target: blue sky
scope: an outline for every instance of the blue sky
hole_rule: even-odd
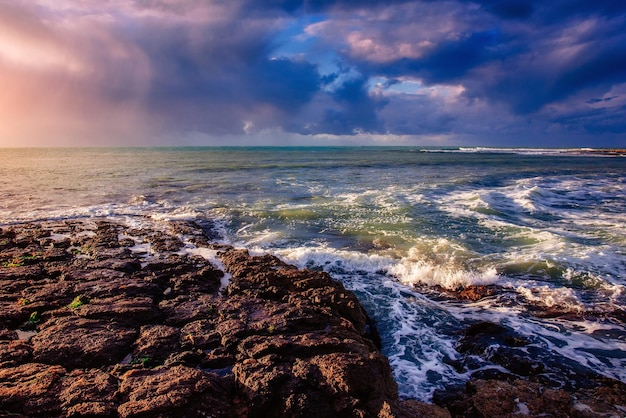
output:
[[[378,0],[262,1],[246,0],[210,1],[137,0],[121,2],[110,0],[0,0],[0,115],[0,146],[82,145],[445,145],[626,147],[626,2],[619,0],[493,0],[408,1]]]

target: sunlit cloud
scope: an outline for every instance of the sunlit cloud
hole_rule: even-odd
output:
[[[291,2],[138,0],[123,2],[108,0],[0,0],[0,113],[0,145],[95,145],[176,144],[188,137],[213,143],[237,143],[237,135],[256,142],[317,143],[324,138],[346,137],[344,142],[383,143],[372,138],[392,138],[391,142],[432,141],[496,143],[528,138],[545,145],[546,139],[561,143],[602,139],[607,144],[616,144],[624,132],[626,16],[626,5],[577,2],[569,7],[559,0],[544,3],[471,1],[323,1]]]

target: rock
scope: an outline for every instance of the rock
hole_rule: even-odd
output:
[[[155,232],[147,237],[147,239],[151,244],[151,250],[157,253],[172,252],[179,251],[184,245],[182,241],[176,237],[159,232]]]
[[[233,277],[226,291],[229,296],[240,295],[252,298],[279,300],[286,298],[289,303],[296,304],[300,301],[307,300],[318,306],[325,307],[349,320],[360,333],[365,333],[367,319],[364,311],[354,294],[346,291],[340,283],[334,281],[327,273],[304,270],[297,270],[294,266],[290,266],[270,255],[253,257],[249,255],[247,251],[231,249],[221,253],[221,258],[227,270]]]
[[[58,398],[61,378],[67,373],[63,367],[37,363],[28,363],[14,367],[0,368],[0,410],[7,411],[28,416],[39,415],[56,416],[60,410],[60,402]]]
[[[472,355],[478,355],[491,362],[499,365],[505,368],[514,374],[521,376],[532,376],[541,373],[544,369],[544,365],[531,357],[528,350],[523,350],[516,347],[527,346],[530,342],[523,337],[516,334],[513,330],[497,324],[489,322],[479,322],[467,328],[463,337],[457,345],[457,350],[461,353],[467,356]],[[483,376],[485,372],[479,371]]]
[[[59,400],[61,403],[61,409],[69,416],[109,417],[115,414],[118,406],[117,392],[118,386],[118,382],[116,378],[110,374],[97,369],[90,369],[88,370],[74,370],[62,380],[59,396]]]
[[[213,322],[207,319],[202,319],[187,323],[180,330],[180,343],[183,348],[213,349],[220,346],[221,336],[215,329]]]
[[[165,300],[159,303],[158,307],[163,313],[165,317],[164,321],[167,325],[180,326],[197,320],[216,317],[220,300],[218,296],[202,294],[194,297],[188,296],[182,296],[172,299]]]
[[[122,376],[119,390],[123,400],[118,409],[119,417],[144,417],[148,416],[161,417],[175,416],[180,417],[193,417],[204,416],[208,413],[213,417],[235,417],[234,408],[231,398],[231,394],[225,389],[221,379],[216,375],[183,366],[177,366],[170,368],[158,368],[151,370],[132,370]]]
[[[113,323],[74,317],[62,317],[49,320],[41,326],[39,333],[32,338],[33,352],[33,358],[36,362],[63,366],[69,369],[80,368],[94,368],[116,363],[131,351],[131,345],[136,336],[136,330],[122,327]]]
[[[13,367],[26,363],[32,358],[32,352],[33,350],[31,345],[24,341],[14,339],[16,340],[4,341],[0,341],[0,368]]]
[[[492,285],[468,285],[463,288],[457,292],[458,298],[463,300],[467,300],[476,301],[481,299],[499,294],[502,290],[500,287]]]
[[[21,304],[19,299],[15,299],[12,297],[0,296],[0,327],[11,329],[15,329],[23,325],[29,318],[32,312],[29,308]]]
[[[139,337],[134,343],[133,356],[134,359],[144,359],[143,363],[149,365],[154,365],[161,364],[173,353],[180,349],[179,338],[180,340],[180,330],[173,327],[162,325],[147,325],[140,328]]]
[[[96,299],[92,299],[87,303],[73,310],[75,314],[81,317],[108,322],[114,321],[122,325],[135,328],[142,325],[147,324],[158,319],[161,314],[155,305],[152,297],[140,296],[130,297],[128,296],[121,295],[110,298]]]
[[[414,418],[418,417],[441,418],[451,418],[450,412],[446,409],[435,405],[417,401],[415,400],[400,401],[399,408],[398,418]]]
[[[162,295],[163,289],[153,283],[137,278],[132,278],[118,272],[111,270],[100,270],[101,273],[100,280],[87,281],[75,284],[75,293],[85,295],[93,299],[98,298],[108,298],[117,296],[132,297],[150,297],[155,298]]]
[[[582,417],[617,416],[625,409],[626,384],[601,377],[588,370],[537,358],[537,347],[509,328],[494,323],[478,323],[467,328],[457,347],[462,357],[456,364],[458,370],[472,375],[467,385],[436,392],[437,406],[399,398],[388,360],[380,353],[375,327],[353,294],[325,273],[295,268],[270,255],[252,256],[246,251],[207,241],[213,226],[193,221],[175,222],[166,227],[130,229],[118,223],[74,220],[66,222],[46,223],[17,226],[0,231],[0,285],[0,412],[22,416],[165,417],[173,416],[260,417],[416,417],[549,415]],[[217,251],[226,271],[232,276],[226,290],[219,290],[223,273],[202,257],[176,254],[183,241],[172,233]],[[470,286],[458,290],[455,297],[473,300],[492,295],[492,287]],[[126,247],[150,240],[159,254],[133,253]],[[55,246],[59,234],[64,234],[64,245]],[[569,382],[557,381],[560,375]]]
[[[626,404],[626,383],[610,380],[595,381],[595,388],[576,391],[572,393],[561,389],[554,389],[538,383],[520,379],[509,382],[494,380],[471,379],[463,388],[445,392],[439,391],[435,393],[434,400],[437,404],[445,407],[455,416],[482,417],[509,417],[520,416],[541,417],[539,416],[594,418],[613,416],[618,417],[622,415]]]
[[[356,298],[325,273],[296,269],[271,256],[252,257],[246,251],[226,249],[221,256],[227,271],[233,276],[226,290],[227,299],[221,303],[215,329],[221,336],[221,346],[236,356],[232,371],[236,381],[243,391],[246,416],[301,417],[377,416],[383,413],[393,414],[393,408],[397,401],[397,387],[391,376],[391,369],[386,358],[378,353],[374,343],[365,334],[367,318]]]

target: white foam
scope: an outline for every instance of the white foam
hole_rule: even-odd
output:
[[[449,289],[455,289],[461,286],[494,284],[500,279],[495,268],[489,268],[482,271],[470,271],[452,268],[439,265],[435,265],[421,261],[405,261],[391,268],[391,273],[398,277],[401,282],[414,285],[421,284],[432,286],[439,286]]]
[[[500,279],[494,266],[486,265],[471,270],[464,266],[471,264],[480,264],[479,257],[459,244],[443,238],[433,240],[425,240],[411,248],[406,256],[402,257],[399,262],[393,264],[390,268],[390,273],[397,277],[401,282],[412,285],[421,284],[433,286],[437,285],[450,289],[454,289],[460,286],[482,284],[494,284]]]

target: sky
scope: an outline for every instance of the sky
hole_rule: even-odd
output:
[[[381,145],[583,147],[626,147],[626,0],[414,0],[43,0],[0,0],[0,146],[272,145]]]

